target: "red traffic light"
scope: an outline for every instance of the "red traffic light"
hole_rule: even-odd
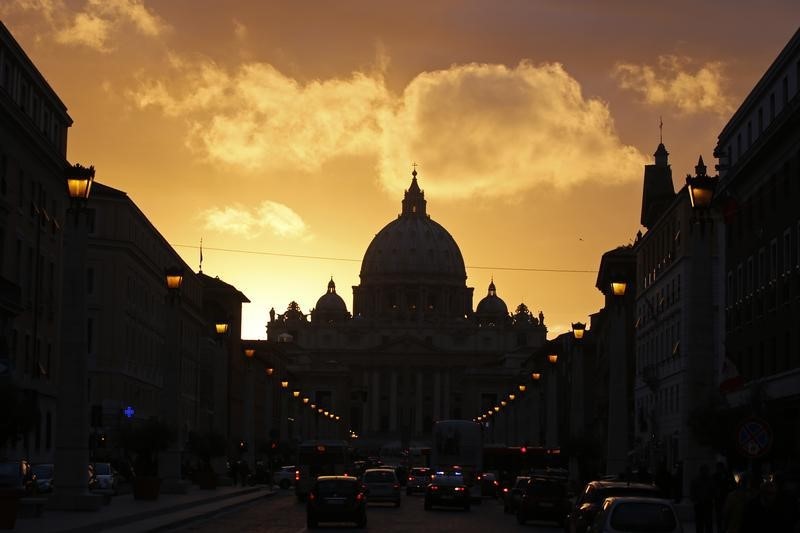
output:
[[[522,454],[523,454],[527,453],[527,449],[524,445],[520,450]]]

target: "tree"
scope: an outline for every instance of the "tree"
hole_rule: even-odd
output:
[[[226,446],[226,438],[221,434],[214,431],[202,432],[190,432],[188,437],[187,446],[187,450],[196,455],[201,463],[199,469],[202,471],[212,471],[211,460],[216,457],[220,457],[225,454]]]
[[[21,436],[32,430],[39,421],[40,415],[37,401],[11,380],[1,380],[0,385],[0,404],[4,413],[0,418],[0,448],[15,445]]]
[[[134,465],[136,474],[142,476],[158,476],[158,453],[166,449],[176,436],[174,429],[159,419],[151,418],[142,423],[125,428],[121,432],[121,441],[126,449],[136,454]]]

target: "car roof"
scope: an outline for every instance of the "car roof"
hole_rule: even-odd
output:
[[[651,489],[658,492],[658,488],[654,485],[645,483],[621,481],[592,481],[587,484],[599,489],[618,488],[628,487],[638,489]]]
[[[358,481],[355,477],[349,476],[329,475],[331,476],[321,476],[317,477],[317,481],[341,481],[352,482],[357,483]]]
[[[627,503],[656,503],[665,505],[673,508],[672,500],[661,498],[634,496],[614,496],[612,497],[605,498],[604,503],[604,507],[606,505],[612,506]]]

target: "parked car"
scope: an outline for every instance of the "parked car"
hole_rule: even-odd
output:
[[[517,521],[521,524],[532,519],[555,521],[560,527],[564,525],[570,506],[564,481],[557,478],[531,477],[524,487],[517,511]]]
[[[37,493],[36,478],[30,465],[26,460],[0,461],[0,488],[5,489],[15,489],[22,495],[32,495]]]
[[[485,472],[480,474],[477,479],[480,484],[481,492],[481,497],[488,497],[497,498],[500,484],[495,473],[491,472]]]
[[[441,475],[435,474],[426,488],[425,493],[424,510],[430,510],[434,506],[450,506],[461,507],[466,511],[470,511],[471,496],[462,476],[448,475]]]
[[[90,466],[91,475],[89,485],[90,490],[96,490],[107,491],[116,495],[118,486],[119,476],[116,471],[112,468],[110,463],[92,463]]]
[[[666,499],[639,497],[612,497],[604,500],[602,507],[588,529],[591,533],[618,533],[636,531],[636,532],[645,531],[655,533],[682,533],[682,527],[674,509],[672,502]]]
[[[523,493],[529,479],[529,476],[517,476],[511,487],[503,488],[504,510],[505,513],[515,513],[519,505]]]
[[[320,476],[313,484],[308,494],[307,503],[307,528],[316,528],[320,521],[355,522],[358,527],[362,528],[366,526],[366,499],[360,482],[355,477],[345,476]]]
[[[656,486],[642,483],[631,483],[624,481],[593,481],[588,483],[572,507],[567,517],[565,530],[570,533],[585,533],[587,529],[594,521],[596,515],[605,499],[609,497],[619,496],[662,497],[661,492]]]
[[[36,480],[36,488],[38,493],[49,493],[53,491],[53,481],[54,465],[51,463],[40,463],[34,465],[31,467],[32,473]]]
[[[367,469],[364,473],[362,479],[368,503],[381,502],[390,502],[394,503],[395,507],[399,507],[401,503],[400,485],[396,476],[394,469],[388,468],[378,468],[376,469]]]
[[[290,488],[294,481],[296,468],[294,465],[287,465],[279,468],[273,475],[273,482],[278,485],[282,489],[286,489]]]
[[[431,479],[431,469],[426,467],[413,467],[409,473],[406,485],[406,494],[411,495],[416,492],[424,492]]]

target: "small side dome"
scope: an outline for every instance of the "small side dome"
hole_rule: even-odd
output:
[[[502,299],[497,296],[495,285],[492,280],[488,288],[487,296],[482,299],[478,304],[475,315],[481,325],[498,325],[507,321],[509,315],[507,305]]]
[[[318,299],[315,309],[312,312],[312,322],[328,322],[341,320],[349,317],[345,302],[336,292],[335,284],[332,277],[328,285],[327,292]]]

